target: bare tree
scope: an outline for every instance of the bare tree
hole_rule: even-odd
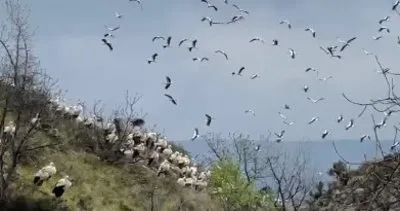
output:
[[[6,23],[2,24],[0,30],[0,52],[1,57],[0,72],[1,70],[0,95],[1,106],[0,115],[0,206],[4,205],[9,194],[9,187],[21,157],[29,150],[33,150],[49,146],[49,143],[43,143],[32,140],[32,136],[38,131],[38,125],[40,121],[31,121],[31,118],[36,114],[41,117],[46,115],[46,107],[48,103],[51,84],[51,78],[46,75],[40,68],[38,59],[34,55],[32,49],[31,39],[33,35],[29,29],[28,19],[29,15],[29,11],[19,0],[5,0],[4,3],[7,14],[7,19]],[[13,128],[11,133],[4,130],[8,126]],[[12,119],[14,124],[8,125]]]
[[[278,206],[285,210],[290,207],[295,210],[299,210],[308,195],[314,184],[313,174],[306,175],[311,172],[304,151],[298,151],[297,156],[290,156],[286,153],[278,153],[279,149],[276,144],[269,141],[270,134],[263,140],[257,141],[249,139],[251,137],[235,133],[229,134],[229,138],[225,138],[218,134],[214,134],[210,133],[203,137],[210,149],[210,152],[214,155],[216,159],[221,159],[227,156],[235,159],[240,166],[249,184],[254,181],[265,187],[273,187],[277,190],[276,194],[282,203]]]
[[[315,181],[314,174],[312,170],[308,164],[310,164],[306,156],[304,151],[299,150],[299,151],[291,156],[286,152],[284,152],[274,156],[267,157],[267,163],[273,179],[275,183],[277,199],[280,199],[275,201],[276,205],[282,208],[283,210],[287,210],[290,206],[295,211],[300,209],[307,198],[309,193],[313,187]],[[278,201],[281,203],[278,205]]]
[[[378,56],[374,54],[374,59],[379,69],[377,72],[381,75],[386,87],[386,92],[381,98],[373,99],[368,99],[367,102],[357,102],[344,93],[342,95],[350,104],[361,106],[361,111],[358,115],[360,118],[370,107],[371,115],[373,136],[371,137],[374,141],[376,149],[375,161],[370,161],[366,160],[362,163],[356,163],[346,160],[338,151],[333,142],[333,146],[340,159],[340,166],[337,162],[331,170],[332,175],[336,177],[336,181],[332,183],[331,188],[334,188],[335,192],[340,193],[340,197],[336,197],[332,190],[329,192],[336,203],[336,205],[341,207],[336,209],[343,209],[344,206],[361,209],[376,210],[389,210],[397,208],[400,203],[400,192],[398,186],[399,183],[400,157],[397,151],[398,146],[396,145],[399,128],[395,125],[393,127],[394,132],[393,139],[392,154],[388,153],[389,149],[383,149],[381,142],[381,138],[380,129],[387,125],[389,119],[396,113],[400,112],[400,99],[394,82],[400,75],[400,73],[393,72],[391,68],[384,66]],[[355,164],[360,166],[355,170],[347,170],[347,164]],[[375,120],[376,113],[385,115],[379,123]],[[381,156],[380,160],[378,155]]]

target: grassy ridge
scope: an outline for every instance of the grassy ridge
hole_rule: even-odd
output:
[[[86,152],[77,138],[82,132],[73,122],[66,120],[58,120],[57,127],[59,134],[56,138],[43,132],[37,132],[29,143],[50,143],[61,144],[53,147],[29,151],[21,158],[21,165],[17,170],[13,184],[14,201],[8,206],[8,210],[80,210],[98,210],[105,211],[132,210],[136,211],[159,210],[171,211],[182,210],[204,211],[209,210],[218,210],[215,201],[211,200],[207,192],[198,192],[192,189],[177,186],[176,179],[164,176],[156,177],[154,169],[150,169],[138,163],[134,164],[113,164],[101,161],[97,155]],[[33,186],[33,174],[51,161],[55,163],[57,170],[57,175],[39,187]],[[55,200],[51,192],[53,186],[65,173],[71,177],[73,185],[60,200]]]
[[[97,156],[83,152],[68,151],[64,152],[55,152],[41,156],[37,166],[25,165],[18,169],[19,176],[16,182],[16,198],[22,198],[27,199],[28,203],[22,204],[24,206],[23,210],[52,210],[56,207],[65,210],[102,210],[106,211],[110,210],[132,210],[139,211],[151,210],[151,195],[154,190],[153,210],[179,210],[180,205],[183,210],[214,210],[211,204],[210,198],[204,193],[196,193],[192,190],[188,189],[183,190],[177,186],[175,180],[170,180],[167,178],[155,178],[150,170],[143,167],[126,165],[124,166],[117,166],[105,163],[98,160]],[[58,170],[56,177],[52,178],[48,181],[44,183],[42,187],[35,187],[32,183],[33,175],[41,166],[46,165],[49,161],[53,161],[56,165]],[[71,175],[73,181],[73,185],[59,201],[53,199],[51,192],[52,186],[65,174]],[[21,206],[17,208],[21,211]]]

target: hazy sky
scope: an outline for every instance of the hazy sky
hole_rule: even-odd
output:
[[[391,10],[392,0],[377,1],[369,0],[358,1],[340,0],[333,1],[309,0],[262,0],[232,1],[226,6],[222,0],[212,1],[219,9],[217,13],[199,0],[171,0],[167,1],[143,0],[143,11],[133,2],[126,0],[111,1],[107,0],[64,1],[43,0],[29,2],[31,9],[31,26],[36,27],[35,47],[43,68],[60,80],[59,86],[68,90],[67,96],[74,102],[79,98],[90,103],[99,98],[110,108],[122,101],[126,90],[144,95],[137,107],[148,113],[147,120],[148,125],[156,124],[172,140],[186,140],[190,138],[194,127],[198,127],[201,133],[212,131],[226,133],[238,130],[256,136],[267,133],[268,129],[276,132],[286,128],[285,140],[319,140],[324,129],[332,131],[328,139],[358,139],[363,133],[371,133],[372,124],[369,109],[363,117],[355,121],[355,127],[348,131],[343,130],[350,117],[355,117],[362,108],[347,103],[341,96],[342,91],[358,101],[367,101],[372,96],[383,96],[385,90],[383,78],[375,71],[377,67],[372,57],[365,55],[360,49],[364,48],[379,55],[386,67],[396,68],[400,47],[397,43],[399,17]],[[318,48],[322,45],[334,44],[338,36],[346,40],[354,36],[359,36],[343,54],[343,59],[330,58]],[[235,24],[210,26],[199,20],[204,16],[214,17],[216,21],[226,21],[238,13],[231,3],[250,11],[250,15],[243,14],[246,20]],[[122,26],[111,41],[115,48],[112,53],[100,42],[105,30],[104,25],[118,25]],[[385,25],[391,27],[391,34],[383,33],[384,37],[378,41],[372,40],[371,35],[378,35],[378,20],[387,15],[392,17]],[[189,54],[186,47],[177,48],[177,44],[183,38],[198,39],[198,49]],[[162,42],[152,43],[151,38],[157,35],[172,36],[173,48],[162,49]],[[304,72],[307,67],[319,69],[321,78],[332,74],[333,78],[325,82],[318,81],[315,72]],[[278,114],[281,110],[295,125],[285,126]],[[166,74],[172,78],[173,84],[167,92],[163,89]],[[149,65],[146,61],[156,51],[159,55],[157,63]],[[230,72],[238,70],[241,66],[245,66],[244,76],[233,77]],[[215,117],[210,127],[205,126],[205,112]],[[383,136],[391,138],[393,130],[390,125],[381,131]],[[177,99],[178,107],[168,101],[163,93],[169,93]],[[220,54],[213,54],[217,48],[226,51],[229,57],[228,63]],[[209,56],[210,62],[193,62],[192,57]],[[307,100],[307,95],[313,98],[326,97],[325,101],[314,104]],[[317,38],[312,38],[311,33],[303,31],[307,26],[316,29]],[[292,23],[292,30],[278,23],[284,18]],[[249,43],[250,38],[262,37],[267,43]],[[297,51],[297,58],[292,61],[288,51],[289,47]],[[314,116],[319,116],[321,120],[310,126],[306,123]],[[341,124],[336,124],[336,118],[342,112],[346,120]],[[256,111],[256,117],[243,113],[247,108]],[[254,80],[248,79],[253,72],[262,76]],[[271,46],[272,39],[278,39],[281,46]],[[122,20],[114,18],[117,11],[125,16]],[[307,94],[302,91],[304,84],[311,88]],[[292,109],[286,112],[283,108],[284,103],[290,105]],[[396,117],[389,122],[397,124]],[[383,115],[376,115],[379,122]]]

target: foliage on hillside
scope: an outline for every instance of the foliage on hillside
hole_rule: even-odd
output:
[[[341,161],[334,163],[329,173],[335,180],[326,187],[321,182],[311,194],[314,200],[310,201],[312,210],[386,210],[397,210],[400,206],[400,174],[399,170],[400,166],[400,154],[395,153],[385,156],[383,159],[374,161],[367,161],[363,163],[356,169],[350,169],[346,163]]]
[[[225,208],[227,210],[237,211],[242,210],[274,210],[273,204],[273,200],[265,193],[260,191],[256,191],[254,180],[249,184],[241,171],[239,165],[235,163],[232,159],[226,158],[215,163],[212,169],[213,173],[211,179],[211,185],[214,189],[214,194],[220,201],[224,202]]]

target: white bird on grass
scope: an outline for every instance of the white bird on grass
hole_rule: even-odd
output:
[[[62,196],[65,192],[66,191],[71,187],[72,183],[69,179],[69,176],[67,175],[65,176],[57,182],[52,191],[53,194],[58,198]]]

